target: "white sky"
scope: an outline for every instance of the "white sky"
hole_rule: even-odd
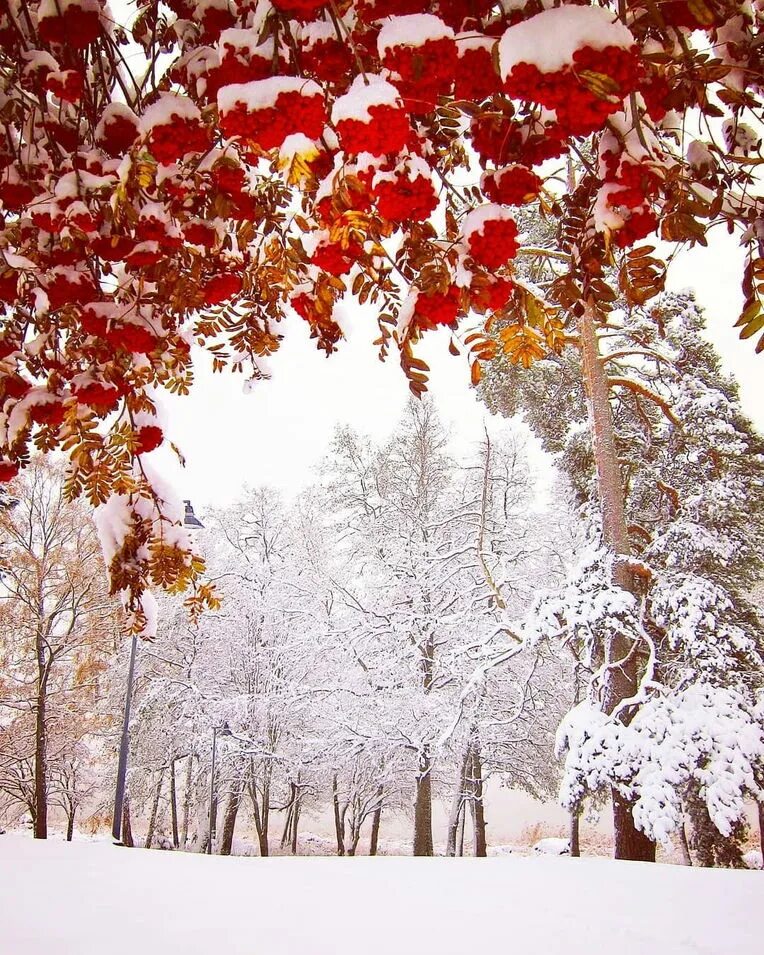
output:
[[[250,395],[243,394],[243,378],[225,373],[214,375],[205,367],[199,367],[191,396],[166,402],[173,438],[186,456],[186,469],[173,467],[166,451],[156,452],[179,492],[201,511],[209,504],[226,504],[235,498],[244,484],[268,484],[290,494],[309,483],[337,424],[346,424],[381,441],[389,436],[399,420],[409,393],[394,350],[383,365],[371,343],[378,333],[376,323],[366,310],[343,307],[350,320],[350,338],[328,359],[308,338],[307,324],[296,318],[284,322],[285,341],[272,362],[272,380],[259,383]],[[706,311],[710,338],[718,347],[726,368],[739,381],[744,410],[764,431],[764,406],[761,380],[764,373],[764,355],[755,356],[753,341],[740,342],[733,326],[740,311],[742,260],[736,240],[719,233],[710,249],[695,249],[675,263],[670,289],[693,288]],[[447,331],[429,333],[419,352],[431,367],[430,391],[458,446],[465,447],[479,438],[487,412],[470,386],[467,358],[449,356]]]

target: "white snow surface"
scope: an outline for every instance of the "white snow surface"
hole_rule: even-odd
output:
[[[760,952],[759,912],[762,874],[754,871],[712,870],[593,859],[502,856],[485,859],[343,858],[228,858],[116,847],[105,841],[37,841],[19,834],[0,835],[0,951],[15,955],[159,955],[202,955],[222,951],[229,955],[377,955],[427,953],[462,955],[468,951],[521,951],[526,955],[582,955],[617,949],[619,955],[715,953],[750,955]],[[336,900],[342,900],[340,920]]]
[[[522,62],[534,65],[543,73],[555,72],[573,63],[573,53],[586,46],[599,51],[609,46],[628,48],[635,44],[635,39],[627,27],[618,20],[614,21],[612,12],[599,7],[591,7],[567,5],[544,11],[507,29],[499,41],[499,56],[501,77],[506,79],[514,66]]]
[[[367,74],[365,78],[360,75],[355,78],[347,93],[337,99],[333,105],[331,117],[334,124],[351,119],[367,122],[372,118],[368,108],[377,105],[387,105],[401,108],[402,102],[398,90],[383,77],[376,74]]]
[[[415,14],[392,17],[384,21],[377,40],[377,46],[380,57],[383,58],[389,49],[399,46],[421,47],[427,42],[454,38],[454,31],[436,16],[429,14]]]
[[[256,80],[241,84],[233,84],[223,87],[218,93],[218,106],[221,113],[233,110],[237,104],[242,104],[250,111],[254,112],[261,109],[271,108],[275,106],[278,96],[284,93],[296,92],[305,97],[323,96],[321,88],[315,81],[290,76],[275,76],[260,80]]]

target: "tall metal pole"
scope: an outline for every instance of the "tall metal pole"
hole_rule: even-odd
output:
[[[135,663],[137,648],[137,637],[133,635],[132,640],[127,683],[122,732],[119,756],[112,831],[113,838],[117,841],[121,841],[122,829],[122,821],[125,791],[127,765],[129,746],[129,727]]]
[[[214,831],[214,787],[215,773],[216,749],[217,727],[213,727],[213,737],[212,758],[210,788],[209,821],[209,833],[207,850],[207,854],[212,854],[212,850]]]

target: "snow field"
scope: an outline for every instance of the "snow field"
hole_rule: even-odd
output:
[[[590,955],[610,950],[622,955],[753,955],[760,952],[761,875],[748,871],[714,870],[569,858],[410,859],[230,858],[118,848],[107,842],[38,842],[21,835],[0,836],[0,951],[5,955],[211,955],[358,955],[462,955],[466,952],[521,952],[525,955]]]

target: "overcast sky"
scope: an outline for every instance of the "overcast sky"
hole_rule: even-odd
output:
[[[368,312],[344,304],[343,309],[350,321],[349,339],[328,359],[309,341],[306,324],[297,318],[284,322],[285,341],[272,361],[273,379],[258,384],[250,395],[243,394],[243,377],[226,374],[212,375],[206,366],[199,367],[192,395],[169,404],[173,437],[187,458],[185,470],[170,465],[168,454],[161,452],[165,468],[180,492],[202,511],[209,504],[226,504],[235,498],[244,484],[268,484],[290,494],[309,483],[337,424],[347,424],[379,440],[391,435],[410,393],[394,352],[381,364],[372,343],[378,328]],[[744,408],[760,429],[764,430],[763,378],[764,356],[755,356],[753,341],[741,342],[733,325],[741,307],[740,278],[743,264],[736,241],[719,232],[711,249],[695,249],[676,264],[670,288],[693,287],[708,316],[709,336],[719,349],[727,369],[740,384]],[[470,386],[467,359],[448,355],[448,333],[444,330],[428,334],[419,352],[432,368],[430,390],[457,443],[463,447],[478,439],[487,413]]]

